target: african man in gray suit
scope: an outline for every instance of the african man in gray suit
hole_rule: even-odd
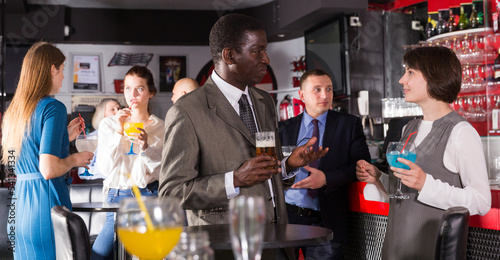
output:
[[[295,169],[305,165],[323,156],[329,149],[314,152],[309,149],[316,140],[312,139],[305,145],[296,149],[291,156],[281,162],[281,146],[278,136],[277,119],[274,101],[268,93],[252,86],[260,82],[267,72],[267,66],[270,61],[266,52],[267,40],[263,25],[252,17],[236,14],[222,16],[215,24],[210,33],[210,47],[215,68],[212,74],[203,86],[179,99],[168,112],[165,121],[165,135],[160,178],[159,196],[174,196],[180,198],[187,215],[189,225],[221,224],[228,223],[228,207],[230,199],[240,195],[253,195],[264,196],[266,203],[266,222],[271,223],[288,223],[284,197],[284,189],[283,180],[292,176]],[[254,131],[275,131],[278,160],[268,155],[256,156]],[[250,113],[250,126],[239,117],[245,113]],[[290,256],[287,251],[288,256],[293,258],[293,249]]]

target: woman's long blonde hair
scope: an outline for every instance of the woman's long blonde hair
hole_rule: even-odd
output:
[[[53,88],[51,68],[53,64],[58,70],[65,60],[64,54],[56,47],[46,42],[36,42],[28,51],[24,58],[17,88],[11,103],[5,113],[2,124],[2,163],[7,165],[8,151],[14,150],[16,156],[19,156],[24,138],[28,135],[31,130],[31,117],[39,101],[50,94]]]

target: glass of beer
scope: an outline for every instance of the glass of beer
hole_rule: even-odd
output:
[[[275,139],[275,132],[271,131],[265,131],[263,132],[257,132],[255,133],[256,143],[256,156],[258,156],[262,154],[266,154],[271,156],[275,158],[277,160],[276,146]],[[274,167],[268,167],[271,169]]]

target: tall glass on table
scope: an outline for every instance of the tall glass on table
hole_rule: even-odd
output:
[[[96,150],[97,146],[98,140],[96,135],[89,136],[85,135],[78,135],[76,140],[75,141],[75,145],[78,151],[81,152],[86,151],[90,152],[94,152]],[[85,171],[79,176],[94,176],[85,167]]]
[[[184,218],[184,214],[180,205],[180,201],[176,198],[171,197],[159,198],[146,197],[137,198],[127,198],[121,201],[117,215],[117,233],[127,252],[138,257],[142,260],[160,260],[166,257],[178,242],[183,229]]]
[[[415,146],[413,143],[397,142],[390,142],[387,147],[386,157],[389,164],[392,167],[400,168],[408,170],[411,169],[407,165],[401,162],[397,161],[398,158],[406,159],[414,163],[417,157],[416,152]],[[409,197],[408,195],[403,193],[401,188],[402,184],[400,178],[397,178],[397,188],[395,193],[389,195],[390,198],[401,199],[408,199]]]
[[[124,124],[124,131],[127,136],[129,136],[131,143],[130,149],[128,153],[124,153],[127,155],[137,155],[133,150],[133,143],[132,141],[136,138],[137,138],[135,134],[140,134],[141,132],[138,128],[144,129],[144,124],[141,122],[130,122],[130,118],[128,118]]]
[[[235,260],[257,260],[261,259],[262,245],[263,240],[266,215],[264,200],[262,197],[254,196],[245,196],[241,195],[231,199],[230,203],[229,218],[231,242]]]

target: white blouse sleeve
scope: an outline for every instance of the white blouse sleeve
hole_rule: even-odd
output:
[[[489,185],[486,163],[483,148],[480,137],[474,128],[466,122],[461,122],[455,126],[448,141],[445,152],[444,159],[445,168],[453,172],[458,172],[460,176],[463,188],[454,187],[437,179],[435,179],[428,173],[424,185],[418,196],[418,200],[428,205],[443,209],[456,206],[462,206],[468,208],[471,215],[485,215],[489,210],[491,206],[491,193]]]
[[[155,122],[148,131],[148,148],[143,151],[141,150],[139,157],[142,161],[144,166],[150,174],[154,180],[158,180],[160,172],[161,160],[163,144],[164,132],[164,121],[160,119],[153,115]]]
[[[123,135],[122,135],[115,131],[115,124],[119,123],[113,117],[108,117],[103,119],[99,125],[98,144],[98,151],[96,160],[98,169],[102,174],[106,176],[110,176],[114,170],[115,172],[118,165],[122,163],[122,154],[123,152],[120,146]]]

